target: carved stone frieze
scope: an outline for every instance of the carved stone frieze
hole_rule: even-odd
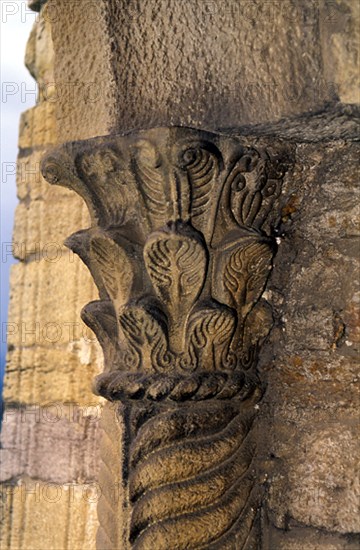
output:
[[[49,182],[71,188],[84,198],[91,214],[92,226],[71,236],[66,243],[86,262],[99,289],[100,299],[84,307],[83,319],[95,332],[104,351],[105,371],[95,382],[96,392],[109,400],[123,402],[127,428],[124,464],[114,461],[106,469],[123,469],[128,526],[121,539],[126,548],[160,550],[193,548],[220,549],[257,548],[259,544],[259,507],[260,489],[255,470],[256,443],[251,430],[262,391],[257,372],[259,350],[272,325],[271,307],[262,296],[272,268],[276,245],[274,231],[279,219],[279,199],[283,177],[289,164],[286,148],[278,144],[266,149],[244,139],[183,128],[158,128],[121,136],[109,136],[64,145],[44,159],[43,174]],[[105,502],[99,509],[100,527],[98,541],[99,548],[118,548],[120,544],[116,527],[116,515]]]

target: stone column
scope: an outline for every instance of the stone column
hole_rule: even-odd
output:
[[[273,141],[258,149],[249,141],[183,128],[157,128],[122,137],[97,138],[64,146],[50,154],[43,162],[43,174],[49,182],[72,188],[84,198],[91,214],[91,228],[74,233],[67,241],[88,266],[99,289],[100,301],[91,302],[83,311],[83,319],[95,331],[103,348],[106,373],[97,378],[96,391],[114,404],[114,416],[124,421],[124,447],[122,455],[113,451],[117,443],[110,431],[115,419],[106,418],[103,424],[108,436],[102,442],[104,462],[100,475],[103,492],[98,508],[99,520],[98,549],[232,548],[259,547],[261,540],[260,512],[263,495],[262,473],[258,468],[258,435],[254,422],[264,388],[258,377],[257,366],[261,345],[273,326],[271,307],[262,297],[271,269],[276,247],[274,232],[281,215],[279,204],[283,177],[293,163],[292,148]],[[120,477],[123,489],[122,518],[119,522],[119,508],[113,490]]]

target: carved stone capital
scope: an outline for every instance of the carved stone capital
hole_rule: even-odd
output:
[[[89,304],[83,309],[83,319],[95,332],[104,351],[105,372],[96,379],[95,391],[111,401],[120,401],[124,404],[128,431],[124,483],[129,514],[129,526],[124,538],[128,548],[160,550],[194,548],[218,549],[257,547],[259,494],[253,462],[257,442],[251,438],[251,429],[263,388],[256,373],[260,347],[272,327],[272,311],[263,296],[276,249],[274,231],[278,223],[282,180],[289,163],[285,147],[275,143],[266,149],[246,139],[183,128],[157,128],[123,136],[102,137],[66,144],[49,155],[43,162],[43,175],[50,182],[71,188],[84,198],[91,214],[92,226],[71,236],[66,243],[86,262],[99,289],[100,300]],[[99,532],[99,548],[116,548],[120,544],[113,532]]]

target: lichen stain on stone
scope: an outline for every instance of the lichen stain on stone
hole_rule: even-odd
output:
[[[345,324],[339,314],[335,312],[333,315],[333,341],[331,346],[334,350],[339,347],[340,347],[344,344],[346,327]]]
[[[292,194],[289,199],[289,200],[286,205],[282,208],[281,214],[282,218],[282,222],[285,223],[291,220],[292,215],[296,213],[299,209],[300,199],[296,194]]]

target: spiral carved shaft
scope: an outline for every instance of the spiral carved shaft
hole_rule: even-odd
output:
[[[251,538],[256,536],[258,513],[258,491],[254,459],[256,452],[252,429],[256,413],[256,399],[254,395],[242,403],[236,400],[225,402],[214,400],[183,405],[163,405],[154,415],[143,421],[138,429],[130,448],[130,473],[128,487],[131,508],[130,541],[134,550],[231,549],[242,549],[251,548]]]
[[[48,181],[71,188],[84,198],[91,214],[91,228],[75,233],[67,242],[90,269],[101,298],[85,307],[82,318],[94,330],[104,351],[105,373],[97,379],[95,392],[125,409],[125,435],[109,428],[113,419],[106,420],[104,440],[102,446],[103,466],[101,479],[105,487],[99,505],[98,550],[179,550],[183,549],[254,550],[260,548],[258,501],[260,484],[256,480],[254,433],[253,425],[259,396],[257,373],[259,350],[273,323],[271,309],[263,295],[272,267],[276,244],[274,230],[279,220],[281,183],[290,163],[290,148],[271,142],[267,150],[248,140],[184,128],[157,128],[123,136],[112,136],[66,144],[43,162],[43,174]],[[123,482],[122,507],[112,500],[113,480]],[[122,439],[126,442],[122,448],[116,444]]]

